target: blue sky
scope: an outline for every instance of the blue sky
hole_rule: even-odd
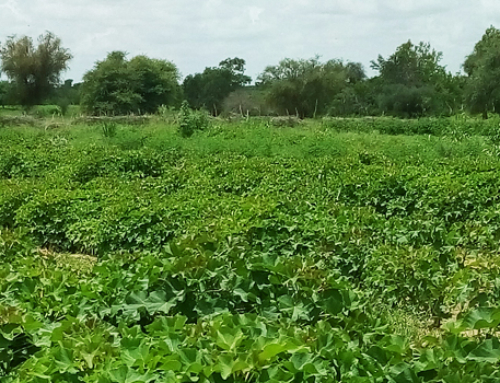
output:
[[[354,0],[350,1],[326,0],[101,0],[0,0],[0,44],[8,35],[26,35],[35,37],[48,30],[62,38],[64,47],[69,47],[74,56],[69,71],[62,76],[79,81],[84,73],[113,50],[126,50],[130,56],[141,54],[173,61],[183,75],[201,71],[207,66],[214,66],[227,57],[241,57],[247,61],[247,73],[254,78],[268,65],[274,65],[284,58],[310,58],[318,54],[324,60],[338,58],[362,63],[370,75],[369,63],[380,54],[387,57],[401,44],[410,39],[416,44],[420,41],[429,42],[433,48],[443,52],[443,63],[452,72],[458,72],[466,56],[491,24],[500,28],[500,1],[488,0],[419,0]]]

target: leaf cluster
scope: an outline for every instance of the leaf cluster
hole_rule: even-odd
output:
[[[109,54],[105,60],[96,63],[94,69],[86,73],[81,88],[81,103],[83,110],[92,115],[106,116],[134,114],[138,115],[155,113],[161,105],[177,105],[180,95],[180,89],[178,83],[178,70],[174,64],[165,60],[153,59],[143,56],[137,56],[127,61],[125,52],[116,51]]]

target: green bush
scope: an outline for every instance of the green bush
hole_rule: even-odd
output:
[[[194,111],[190,109],[186,100],[181,106],[179,114],[179,125],[178,129],[181,136],[184,137],[189,137],[193,135],[195,131],[198,131],[206,129],[210,126],[210,122],[208,114],[202,111]]]
[[[106,121],[102,123],[101,127],[103,136],[106,138],[112,138],[116,136],[117,132],[117,124],[113,122],[108,122]]]
[[[51,117],[61,116],[63,115],[61,107],[57,105],[40,105],[35,107],[33,112],[36,117],[44,118]]]

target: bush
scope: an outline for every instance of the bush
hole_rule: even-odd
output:
[[[301,124],[301,120],[298,117],[294,116],[287,116],[285,117],[275,117],[271,118],[270,123],[271,126],[278,127],[295,127]]]
[[[60,112],[61,117],[62,116],[66,116],[68,112],[70,106],[70,102],[68,98],[66,98],[62,97],[64,98],[59,98],[56,102]]]
[[[193,111],[189,109],[188,103],[184,101],[181,107],[179,118],[179,132],[182,137],[188,137],[192,136],[195,131],[199,130],[203,130],[209,127],[210,125],[208,114],[201,111]]]
[[[117,132],[117,127],[116,123],[110,122],[103,122],[101,127],[102,129],[103,136],[107,138],[112,138],[116,136]]]
[[[59,116],[63,115],[61,107],[60,107],[56,105],[39,105],[41,106],[37,106],[34,110],[34,116],[42,118]]]

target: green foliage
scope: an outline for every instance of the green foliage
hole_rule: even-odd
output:
[[[410,41],[399,46],[389,58],[385,59],[380,55],[376,61],[372,61],[371,67],[379,72],[379,76],[375,85],[379,107],[383,112],[402,117],[415,117],[425,115],[439,115],[456,110],[461,103],[461,90],[456,84],[459,80],[450,75],[440,63],[443,54],[432,49],[430,45],[422,42],[416,46]]]
[[[500,31],[494,27],[490,27],[486,31],[482,38],[475,46],[472,54],[468,56],[464,64],[464,69],[467,75],[465,93],[468,108],[474,113],[480,113],[487,119],[487,112],[494,112],[498,113],[500,109],[500,85],[498,78],[500,71],[499,58],[500,60]]]
[[[293,128],[269,129],[265,120],[250,119],[238,125],[221,123],[201,130],[188,141],[179,136],[176,126],[150,125],[139,128],[122,124],[113,137],[103,137],[102,124],[47,130],[26,127],[0,129],[0,214],[0,381],[5,382],[214,382],[495,382],[499,380],[500,268],[499,256],[500,157],[495,153],[498,120],[461,119],[326,119],[322,122],[308,121]],[[148,137],[139,148],[130,149],[121,144]],[[192,112],[185,103],[181,109],[187,120]]]
[[[70,106],[76,106],[80,104],[80,84],[73,84],[73,80],[67,80],[53,91],[52,102],[57,105],[60,109],[62,116],[66,116],[69,112]]]
[[[27,109],[35,105],[40,104],[49,96],[54,87],[58,85],[60,81],[60,74],[68,68],[68,62],[72,57],[68,49],[62,47],[60,39],[48,31],[45,35],[41,35],[38,39],[38,45],[35,47],[32,39],[26,36],[20,38],[10,37],[4,44],[0,51],[1,62],[1,70],[12,80],[12,85],[14,88],[14,96],[17,102]]]
[[[117,124],[113,122],[103,122],[101,127],[102,129],[103,136],[107,138],[112,138],[116,136],[117,132]]]
[[[12,93],[12,84],[6,81],[0,81],[0,107],[4,108],[4,107],[10,103],[11,103]]]
[[[81,102],[83,110],[88,114],[101,115],[154,114],[161,105],[174,105],[178,102],[180,94],[180,88],[177,81],[179,76],[177,68],[173,63],[163,60],[149,58],[145,56],[137,56],[128,61],[124,52],[111,52],[104,61],[96,62],[94,69],[86,73],[81,88]]]
[[[32,110],[32,114],[36,117],[43,118],[55,117],[58,116],[62,116],[62,109],[57,105],[37,105],[39,106],[35,106]]]
[[[263,116],[271,114],[265,99],[265,92],[255,87],[247,86],[247,87],[234,91],[227,96],[223,103],[223,112],[226,117],[234,117]]]
[[[268,66],[259,77],[262,86],[267,89],[269,102],[283,115],[297,115],[297,117],[312,117],[325,114],[329,106],[340,93],[350,85],[356,84],[366,77],[360,63],[344,63],[339,60],[331,60],[325,63],[321,63],[318,58],[307,60],[297,60],[287,59],[283,60],[276,66]]]
[[[184,79],[183,86],[184,95],[191,108],[198,109],[204,108],[210,111],[212,115],[216,116],[222,112],[224,100],[233,92],[243,87],[247,84],[251,82],[251,78],[245,75],[245,60],[238,58],[229,58],[219,63],[219,67],[207,67],[203,72],[188,76]]]
[[[184,101],[181,106],[179,114],[179,132],[182,137],[189,137],[193,135],[195,131],[203,130],[209,127],[210,123],[207,114],[202,111],[192,111],[189,107],[187,101]]]
[[[430,45],[422,42],[418,45],[414,45],[410,40],[397,48],[394,54],[387,59],[379,56],[376,62],[372,61],[372,68],[380,72],[380,75],[386,82],[394,84],[403,84],[409,86],[417,86],[423,83],[428,83],[439,78],[443,73],[444,69],[439,63],[442,58],[442,53],[431,49]]]

